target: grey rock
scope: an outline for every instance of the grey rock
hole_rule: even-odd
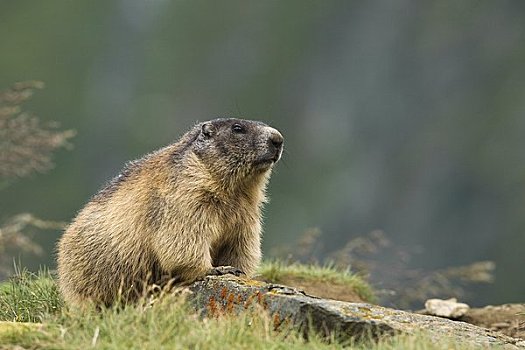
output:
[[[276,328],[284,324],[292,324],[302,330],[306,337],[310,328],[324,335],[334,335],[340,338],[360,339],[364,337],[376,338],[400,333],[411,334],[424,333],[437,341],[446,337],[468,344],[486,347],[496,345],[504,349],[522,349],[520,339],[512,338],[484,328],[465,323],[437,317],[417,314],[364,303],[353,303],[319,298],[307,295],[302,291],[290,287],[241,278],[230,275],[208,276],[204,280],[195,282],[189,287],[192,292],[188,298],[204,316],[213,316],[225,313],[237,313],[259,305],[270,313]]]

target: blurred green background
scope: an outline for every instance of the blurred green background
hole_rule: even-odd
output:
[[[53,171],[21,180],[0,193],[0,220],[25,210],[45,219],[69,221],[102,184],[118,173],[125,162],[174,141],[196,122],[220,116],[238,116],[262,120],[281,130],[286,138],[284,159],[275,170],[269,189],[271,203],[266,207],[264,250],[294,242],[312,226],[321,230],[319,256],[345,244],[350,239],[380,228],[397,244],[421,250],[409,260],[412,267],[434,269],[492,259],[497,265],[495,284],[475,288],[468,302],[479,304],[525,301],[525,28],[525,2],[521,1],[308,1],[207,1],[137,0],[46,1],[0,0],[0,88],[5,88],[18,81],[38,79],[46,82],[46,89],[39,91],[26,107],[45,120],[58,120],[64,128],[77,130],[73,151],[59,151]],[[60,231],[36,235],[47,253],[40,257],[21,257],[23,264],[36,269],[40,264],[54,265],[53,249]]]

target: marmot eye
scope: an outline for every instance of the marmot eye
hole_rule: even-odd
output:
[[[237,124],[233,124],[231,128],[234,133],[243,133],[245,132],[245,128],[241,124],[235,123]]]

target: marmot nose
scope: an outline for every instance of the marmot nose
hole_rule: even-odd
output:
[[[282,146],[284,139],[282,135],[277,131],[276,130],[272,132],[269,138],[270,143],[277,149],[280,149]]]

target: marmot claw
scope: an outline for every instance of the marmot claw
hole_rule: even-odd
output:
[[[238,277],[245,274],[243,271],[235,267],[231,266],[219,266],[217,267],[213,267],[208,273],[208,275],[212,275],[219,276],[227,274],[232,274]]]

